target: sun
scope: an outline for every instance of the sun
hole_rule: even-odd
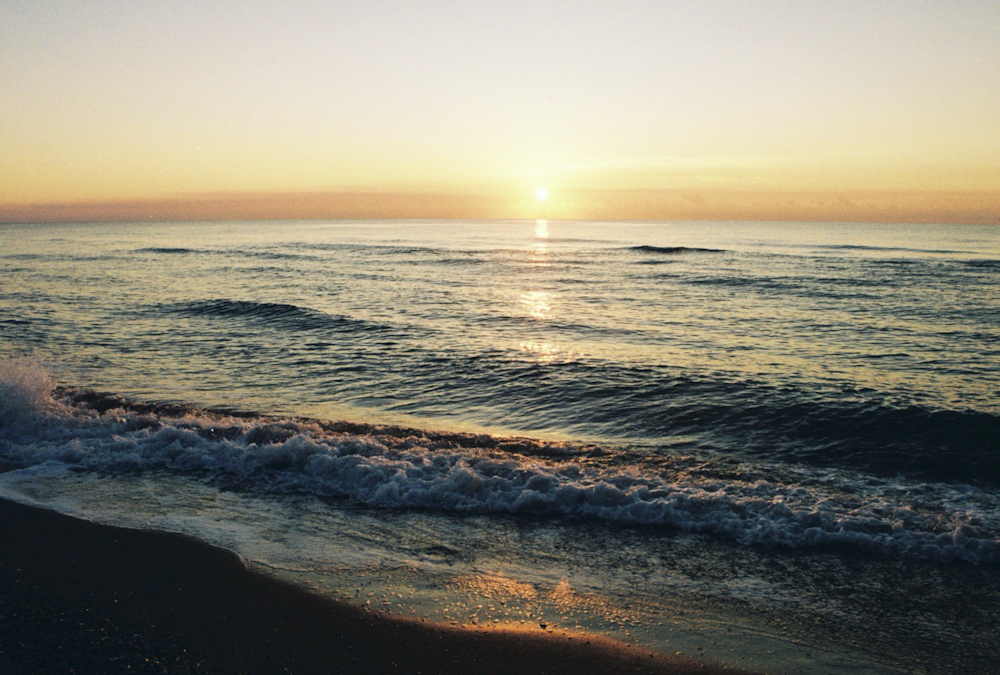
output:
[[[547,188],[543,187],[538,187],[535,192],[535,196],[538,201],[543,201],[547,200],[548,196],[548,192]]]

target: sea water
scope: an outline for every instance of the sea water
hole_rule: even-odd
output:
[[[0,494],[102,522],[182,532],[238,552],[253,566],[375,610],[468,626],[593,631],[660,649],[782,672],[989,671],[1000,659],[1000,231],[979,226],[774,223],[308,222],[0,225],[0,462],[17,469],[0,475]]]

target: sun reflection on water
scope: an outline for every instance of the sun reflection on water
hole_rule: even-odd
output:
[[[532,255],[531,264],[536,267],[547,267],[550,263],[548,256],[549,253],[547,240],[549,236],[548,221],[543,219],[535,220],[534,232],[535,238],[531,249]]]
[[[521,342],[519,345],[520,350],[537,357],[537,362],[544,364],[552,363],[562,356],[565,357],[562,349],[553,344],[545,342],[541,343],[537,342]]]
[[[520,299],[521,304],[532,318],[540,320],[550,319],[551,307],[549,303],[551,297],[551,293],[544,291],[528,291],[521,294]]]

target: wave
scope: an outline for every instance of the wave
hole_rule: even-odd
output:
[[[137,249],[133,252],[140,253],[169,254],[187,254],[200,253],[200,250],[181,247],[146,247]]]
[[[96,262],[118,260],[118,255],[111,253],[90,255],[62,253],[36,253],[4,254],[0,253],[0,260],[11,260],[29,262]],[[6,271],[10,272],[16,271],[8,268]]]
[[[845,244],[814,244],[812,248],[824,250],[863,251],[867,251],[885,253],[913,253],[928,254],[951,255],[967,254],[971,252],[966,250],[946,249],[932,249],[905,247],[865,245]]]
[[[249,258],[269,260],[291,260],[295,261],[306,260],[318,260],[318,256],[298,253],[291,253],[262,249],[237,249],[220,251],[226,255]]]
[[[372,333],[392,331],[392,327],[370,321],[329,314],[308,308],[290,304],[219,299],[213,300],[191,301],[157,306],[155,310],[160,311],[198,316],[245,319],[290,330],[329,330]]]
[[[643,253],[663,255],[675,255],[687,253],[719,253],[726,251],[722,249],[678,246],[666,247],[647,245],[638,245],[629,247],[625,250],[628,250]]]
[[[728,475],[714,471],[712,461],[696,467],[678,461],[672,469],[649,470],[622,449],[574,446],[469,434],[437,434],[411,429],[335,424],[306,419],[224,414],[188,407],[130,403],[123,398],[70,389],[53,389],[46,375],[35,367],[16,364],[0,372],[6,400],[16,401],[0,414],[0,461],[24,468],[49,463],[106,474],[178,474],[234,490],[265,495],[308,495],[390,509],[425,509],[453,513],[593,521],[630,526],[649,526],[722,538],[743,544],[804,548],[838,546],[886,555],[979,563],[1000,562],[1000,504],[997,496],[971,487],[871,479],[843,472],[778,472],[765,465],[742,464]],[[588,457],[613,455],[613,461],[587,461]]]
[[[970,259],[959,261],[964,265],[975,269],[994,270],[1000,270],[1000,260],[994,259]]]
[[[629,438],[671,446],[675,438],[697,438],[699,445],[736,456],[829,468],[848,467],[882,476],[904,475],[916,479],[1000,485],[1000,466],[995,439],[1000,437],[1000,416],[995,411],[952,409],[899,401],[878,392],[789,382],[781,385],[719,372],[680,372],[667,366],[627,366],[590,358],[564,358],[555,366],[520,359],[520,352],[482,352],[473,356],[449,355],[431,360],[424,354],[412,354],[392,363],[393,372],[405,372],[405,378],[385,381],[409,403],[389,408],[395,412],[425,415],[428,407],[434,411],[484,411],[479,423],[515,428],[557,431],[583,437]],[[517,401],[515,406],[497,405],[497,401]]]
[[[373,253],[383,255],[411,255],[423,253],[441,251],[442,249],[435,247],[389,243],[363,243],[347,242],[327,243],[300,243],[288,244],[288,248],[310,251],[353,251]]]
[[[453,255],[441,257],[433,261],[433,264],[448,266],[475,266],[488,264],[489,261],[482,257],[473,257],[471,254],[464,257]]]
[[[55,383],[41,365],[32,359],[23,358],[0,360],[0,430],[4,427],[32,421],[40,415],[47,414],[57,406],[51,394]]]
[[[316,257],[305,254],[291,253],[262,249],[245,248],[239,249],[222,248],[218,249],[197,249],[182,247],[146,247],[135,249],[133,253],[143,253],[171,255],[205,254],[227,256],[241,258],[249,258],[271,260],[316,260]]]
[[[738,289],[767,294],[789,295],[808,298],[826,298],[836,300],[876,299],[883,296],[887,290],[904,286],[909,281],[883,276],[848,278],[827,277],[823,278],[739,276],[684,276],[672,275],[670,279],[691,285]]]

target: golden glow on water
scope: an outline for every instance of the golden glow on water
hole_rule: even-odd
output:
[[[251,223],[6,227],[0,249],[11,255],[54,255],[31,274],[19,272],[17,297],[74,298],[45,311],[52,325],[72,325],[72,313],[106,305],[162,307],[161,316],[141,312],[116,325],[87,317],[87,340],[80,342],[78,331],[46,333],[76,371],[60,380],[159,399],[407,425],[500,429],[510,433],[568,434],[553,423],[540,430],[522,418],[491,419],[477,408],[451,403],[450,417],[419,419],[419,409],[352,403],[349,379],[335,395],[306,379],[287,376],[277,367],[239,374],[225,364],[277,339],[275,353],[310,364],[321,358],[340,358],[344,349],[311,322],[346,316],[387,326],[409,326],[448,338],[448,349],[506,352],[519,363],[530,361],[559,368],[600,361],[628,369],[655,366],[685,372],[729,373],[765,381],[794,379],[902,392],[933,405],[957,405],[995,411],[997,386],[986,348],[968,349],[985,329],[965,326],[949,313],[928,314],[920,307],[932,297],[937,306],[961,308],[993,297],[907,272],[909,265],[880,265],[879,258],[916,263],[929,255],[942,261],[998,255],[994,228],[874,226],[680,223],[665,225],[532,221],[513,223],[409,224],[406,243],[420,249],[462,251],[446,264],[436,254],[416,263],[411,252],[384,256],[382,243],[401,241],[393,223]],[[267,307],[251,308],[251,315],[199,315],[189,304],[226,299],[300,307],[304,315],[266,317]],[[666,254],[628,250],[631,243],[728,249],[731,253]],[[111,359],[103,345],[138,339],[143,346]],[[34,305],[13,299],[2,310],[30,314]],[[422,385],[413,385],[398,400],[420,400]],[[858,268],[890,282],[884,287],[856,274]],[[543,223],[550,237],[538,238],[536,228]],[[26,260],[13,260],[11,270],[28,267]],[[281,329],[286,320],[292,325],[286,342]],[[188,348],[215,339],[211,349]],[[958,250],[953,256],[919,251]],[[982,274],[969,265],[966,275]]]
[[[552,294],[545,291],[528,291],[521,294],[520,299],[521,304],[531,317],[538,320],[546,320],[551,318],[551,309],[550,301]]]
[[[561,358],[565,357],[564,351],[552,343],[544,342],[521,342],[519,346],[520,350],[535,357],[537,362],[541,364],[548,364],[553,363]]]
[[[321,428],[300,415],[380,423],[412,413],[411,428],[466,429],[496,422],[521,435],[603,439],[606,452],[550,453],[548,445],[514,440],[511,449],[424,443],[417,436],[360,438],[373,482],[428,491],[430,508],[396,508],[375,492],[365,508],[295,492],[288,501],[251,490],[218,490],[194,475],[191,498],[157,476],[42,472],[42,482],[106,481],[113,486],[76,512],[92,513],[110,503],[139,527],[167,524],[249,548],[243,558],[316,580],[312,588],[369,608],[464,626],[595,631],[684,654],[775,654],[773,662],[816,664],[816,627],[851,626],[843,635],[878,634],[887,645],[902,634],[874,631],[896,598],[864,611],[899,564],[873,565],[878,555],[847,556],[831,575],[831,545],[816,555],[780,555],[778,575],[772,546],[735,546],[702,534],[691,536],[559,518],[579,491],[595,487],[588,509],[616,508],[601,495],[602,480],[622,480],[686,507],[672,513],[720,514],[709,531],[727,536],[743,514],[776,513],[778,526],[804,512],[836,524],[858,515],[863,534],[880,538],[914,503],[937,524],[980,511],[974,486],[854,480],[855,470],[782,463],[774,445],[814,450],[859,420],[852,444],[878,425],[910,409],[918,426],[930,411],[987,416],[997,410],[995,269],[1000,245],[997,228],[891,226],[569,223],[531,218],[511,223],[251,223],[0,227],[0,277],[18,280],[0,293],[6,348],[33,348],[68,365],[63,382],[164,400],[286,412],[297,420],[265,421],[260,430],[309,431],[289,439],[290,449]],[[544,482],[554,476],[583,478],[523,519],[517,497],[536,498],[530,474]],[[184,440],[232,449],[236,439],[186,430]],[[911,583],[912,589],[949,586],[933,560],[933,574]],[[740,452],[731,464],[698,456],[705,447]],[[877,495],[921,495],[918,501],[866,501],[869,488]],[[794,435],[814,418],[821,428],[817,443]],[[509,500],[494,486],[512,460]],[[436,485],[424,470],[439,458],[446,473]],[[809,511],[788,511],[806,493],[817,496]],[[823,506],[842,497],[847,509],[824,516]],[[848,490],[834,500],[825,489],[842,481]],[[28,471],[3,474],[13,482],[33,479]],[[837,672],[864,672],[840,659]],[[415,472],[388,470],[398,458]],[[890,409],[874,417],[858,407]]]

